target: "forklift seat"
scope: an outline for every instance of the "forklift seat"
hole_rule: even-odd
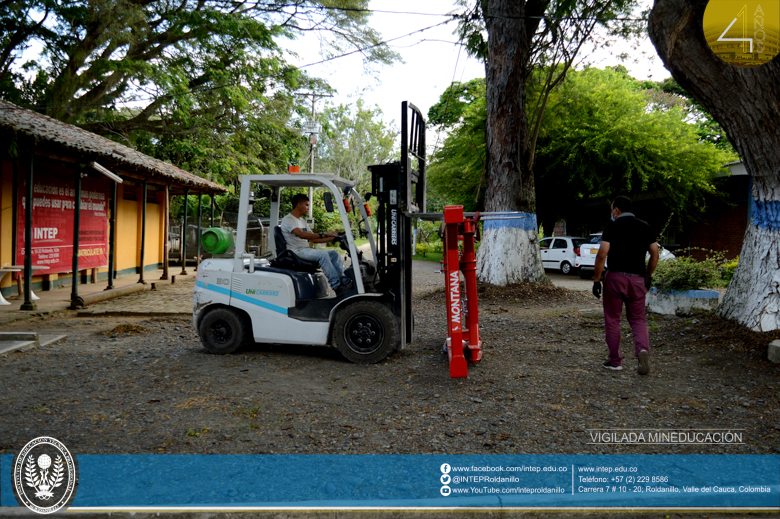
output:
[[[272,262],[272,266],[276,268],[292,270],[298,272],[315,273],[319,268],[317,261],[312,261],[301,258],[291,251],[286,248],[286,243],[280,226],[274,226],[274,236],[276,248],[276,259]]]

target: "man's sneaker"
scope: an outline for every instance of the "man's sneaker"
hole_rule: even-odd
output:
[[[621,366],[615,366],[608,360],[604,362],[603,367],[606,369],[616,371],[620,371],[624,368]]]
[[[350,291],[354,288],[354,285],[351,279],[345,282],[341,283],[336,289],[335,287],[335,292],[337,296],[340,296]]]
[[[638,369],[638,375],[645,375],[649,374],[650,370],[649,361],[649,353],[645,350],[641,350],[638,355],[639,362]]]

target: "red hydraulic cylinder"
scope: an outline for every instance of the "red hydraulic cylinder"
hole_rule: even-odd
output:
[[[446,206],[444,210],[444,272],[446,276],[448,338],[446,343],[450,364],[450,378],[462,378],[468,376],[467,361],[477,362],[482,358],[481,341],[479,335],[477,290],[476,280],[475,234],[477,225],[478,215],[474,218],[464,219],[462,206]],[[465,280],[465,292],[461,298],[461,271]],[[463,253],[459,251],[459,242],[463,242]]]

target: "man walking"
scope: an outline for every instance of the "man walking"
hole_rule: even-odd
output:
[[[594,297],[599,298],[602,293],[602,276],[607,258],[609,263],[609,270],[603,278],[603,302],[606,340],[609,352],[609,356],[603,367],[610,370],[622,370],[622,356],[620,350],[620,320],[624,303],[634,339],[635,353],[639,361],[638,374],[646,376],[649,372],[649,340],[645,312],[645,298],[651,284],[651,277],[657,265],[659,257],[659,250],[654,233],[647,223],[636,218],[632,211],[632,204],[630,199],[624,196],[618,196],[611,205],[612,221],[607,224],[602,234],[602,241],[596,259],[593,289]],[[645,269],[645,257],[648,250],[650,254],[649,263]]]
[[[317,261],[320,267],[327,278],[331,287],[337,295],[341,295],[353,289],[354,285],[351,279],[344,274],[344,268],[338,251],[334,250],[313,249],[309,247],[309,242],[318,243],[327,243],[333,241],[338,233],[332,232],[314,233],[309,230],[303,217],[309,211],[309,198],[303,194],[296,194],[291,199],[293,210],[281,220],[281,228],[286,244],[286,248],[302,258],[308,260]]]

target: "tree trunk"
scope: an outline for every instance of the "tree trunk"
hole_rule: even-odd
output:
[[[487,112],[486,131],[487,157],[485,207],[487,211],[524,211],[526,219],[486,220],[478,255],[478,277],[482,281],[498,285],[503,285],[525,281],[539,282],[546,279],[539,250],[535,211],[536,207],[534,179],[531,167],[530,133],[526,109],[526,82],[531,54],[531,40],[540,20],[534,16],[543,12],[546,1],[488,0],[485,14],[487,31],[489,35],[486,65],[486,92]]]
[[[666,67],[677,81],[694,96],[723,128],[738,152],[752,180],[753,207],[737,269],[718,312],[722,316],[735,320],[758,332],[780,329],[780,102],[780,60],[776,59],[757,67],[739,67],[730,65],[717,58],[707,45],[702,28],[707,0],[656,0],[650,16],[649,31],[651,39]]]

